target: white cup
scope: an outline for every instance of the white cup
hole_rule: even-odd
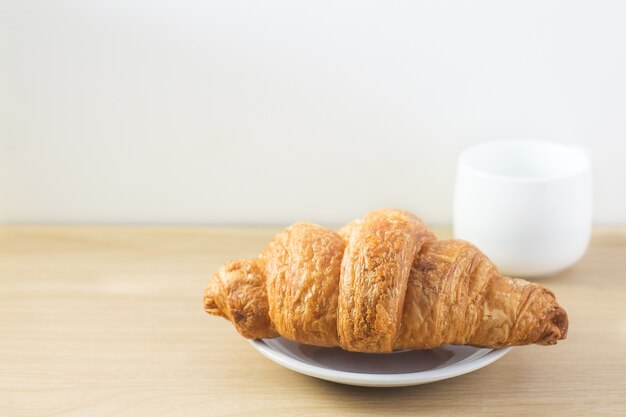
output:
[[[455,237],[472,242],[488,256],[505,275],[527,277],[539,277],[549,275],[569,267],[582,257],[588,245],[591,229],[592,195],[591,162],[585,152],[578,148],[542,141],[520,139],[482,143],[468,148],[459,155],[454,199],[453,220]]]

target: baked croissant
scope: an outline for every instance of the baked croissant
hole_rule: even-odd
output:
[[[540,285],[502,276],[488,258],[470,243],[460,240],[437,240],[418,217],[401,210],[385,209],[372,212],[336,232],[310,223],[296,223],[278,234],[258,258],[233,261],[226,264],[211,278],[204,294],[204,308],[209,313],[227,318],[245,338],[270,338],[280,336],[302,343],[361,352],[387,352],[398,349],[427,349],[449,344],[494,348],[530,344],[551,345],[566,337],[568,324],[567,313],[557,302],[552,292]]]

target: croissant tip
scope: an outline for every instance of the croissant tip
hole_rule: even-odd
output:
[[[569,322],[568,317],[566,311],[562,308],[558,306],[557,312],[552,319],[552,323],[558,328],[560,334],[559,340],[565,339],[567,336]]]
[[[215,298],[217,294],[218,287],[218,283],[214,276],[209,282],[204,292],[203,297],[204,310],[209,314],[225,317],[220,308],[216,302]]]
[[[546,328],[538,344],[549,345],[554,345],[560,340],[566,339],[568,331],[569,320],[566,312],[562,307],[558,306],[551,310],[547,318],[547,323]]]

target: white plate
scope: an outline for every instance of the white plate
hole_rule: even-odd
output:
[[[250,340],[251,344],[262,354],[271,360],[287,368],[300,373],[322,379],[339,383],[359,386],[384,387],[409,386],[429,383],[465,374],[489,365],[509,352],[510,348],[496,350],[462,346],[447,345],[431,350],[407,350],[380,354],[350,352],[337,348],[324,348],[300,344],[280,337],[273,339]]]

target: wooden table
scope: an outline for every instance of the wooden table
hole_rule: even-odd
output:
[[[543,282],[557,294],[570,316],[569,339],[553,347],[532,346],[516,348],[501,360],[472,374],[432,384],[406,388],[378,389],[344,386],[311,378],[286,370],[259,355],[226,321],[204,314],[200,295],[210,275],[227,259],[255,256],[277,229],[63,227],[0,227],[0,416],[254,416],[365,415],[526,415],[561,416],[584,415],[626,415],[626,229],[596,229],[588,255],[575,267]],[[440,229],[440,237],[450,233]]]

